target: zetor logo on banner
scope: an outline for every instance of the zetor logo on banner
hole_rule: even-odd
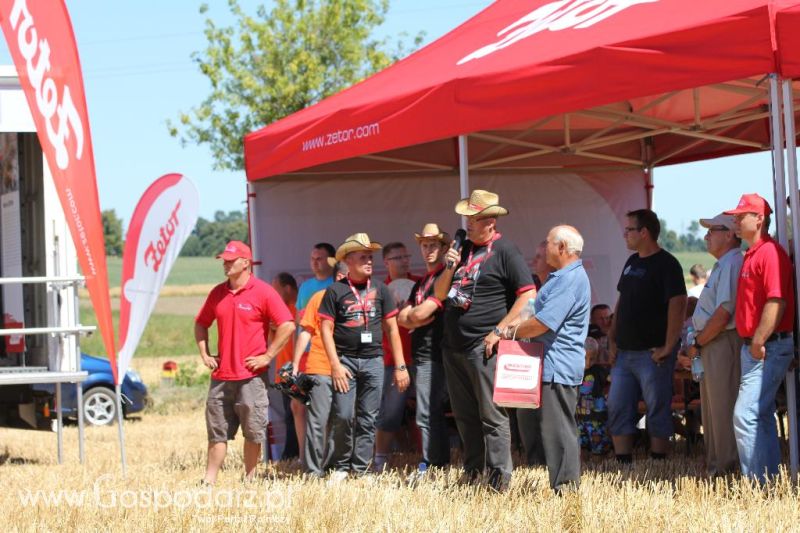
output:
[[[561,0],[544,5],[524,16],[498,33],[499,41],[485,46],[462,58],[457,64],[462,65],[472,60],[484,57],[543,31],[558,31],[566,29],[583,29],[591,26],[637,4],[653,3],[659,0]]]
[[[166,251],[180,223],[178,216],[182,201],[178,200],[169,217],[166,223],[160,227],[157,239],[150,242],[145,251],[144,260],[145,265],[150,267],[157,273],[164,259]]]
[[[24,0],[15,0],[9,18],[11,27],[17,34],[19,50],[26,63],[26,71],[31,84],[34,89],[38,111],[45,120],[47,136],[55,151],[56,163],[59,169],[64,170],[70,166],[70,158],[66,143],[73,133],[76,159],[80,160],[83,154],[85,133],[81,119],[72,99],[69,87],[64,83],[61,103],[58,95],[62,93],[53,78],[45,75],[51,70],[50,58],[51,48],[47,39],[39,39],[36,23]],[[57,118],[57,128],[53,124],[53,118]]]

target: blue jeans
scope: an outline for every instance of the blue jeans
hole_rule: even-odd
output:
[[[785,377],[793,355],[793,339],[791,337],[766,343],[766,356],[764,360],[755,360],[750,353],[750,346],[743,345],[740,353],[742,377],[733,416],[734,430],[742,474],[763,482],[772,476],[777,475],[781,457],[775,418],[776,407],[775,402],[777,390]]]
[[[400,392],[394,384],[395,366],[384,366],[384,376],[382,397],[378,416],[375,427],[379,430],[392,433],[400,430],[402,425],[403,417],[406,409],[407,399],[413,393],[413,389],[410,385],[405,391]],[[409,367],[409,375],[413,371],[413,367]]]
[[[641,350],[637,351],[619,350],[611,374],[611,383],[608,400],[608,431],[613,436],[637,434],[638,404],[640,398],[644,400],[646,407],[646,418],[647,430],[651,437],[668,439],[674,434],[671,406],[673,391],[673,371],[676,360],[675,351],[658,366],[652,359],[652,350]]]
[[[444,402],[448,393],[445,381],[444,368],[442,363],[428,360],[418,360],[414,369],[416,400],[416,423],[421,433],[422,459],[427,465],[443,466],[449,463],[450,450],[446,419],[444,411]]]

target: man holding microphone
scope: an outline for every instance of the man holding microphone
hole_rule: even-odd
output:
[[[455,212],[467,217],[467,238],[460,250],[458,237],[445,257],[446,268],[435,283],[435,297],[444,303],[444,317],[443,362],[453,411],[463,445],[465,473],[470,482],[476,482],[488,468],[488,485],[498,491],[507,490],[510,481],[512,468],[509,419],[505,410],[496,406],[493,401],[493,384],[496,362],[494,351],[504,329],[536,292],[531,274],[519,249],[497,230],[497,218],[508,214],[508,210],[499,205],[499,195],[487,191],[476,190],[455,205]]]

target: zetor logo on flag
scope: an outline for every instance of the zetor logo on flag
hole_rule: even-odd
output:
[[[59,89],[53,78],[45,75],[51,68],[50,60],[51,48],[47,39],[38,40],[37,28],[24,0],[18,0],[14,2],[9,19],[12,29],[17,32],[19,50],[26,63],[26,71],[35,93],[38,110],[45,120],[47,136],[55,151],[56,163],[59,169],[64,170],[70,166],[70,158],[66,143],[73,132],[74,138],[76,159],[80,160],[83,153],[85,133],[81,119],[72,99],[69,86],[64,85],[62,100],[58,102]],[[57,127],[53,126],[53,117],[57,118]]]
[[[653,3],[659,0],[560,0],[540,7],[526,15],[496,34],[501,39],[494,43],[484,46],[461,59],[457,64],[462,65],[472,60],[484,57],[543,31],[558,31],[566,29],[580,29],[587,28],[628,8],[638,4]]]
[[[144,260],[145,265],[151,267],[157,273],[163,261],[166,251],[180,223],[178,216],[179,211],[181,207],[181,200],[178,200],[169,217],[166,223],[160,227],[157,240],[151,241],[145,251]]]
[[[120,299],[118,375],[124,376],[164,284],[181,248],[191,233],[198,217],[199,201],[197,190],[189,179],[179,174],[166,174],[154,182],[145,192],[136,207],[130,221],[123,254],[123,264],[121,282],[122,293]]]

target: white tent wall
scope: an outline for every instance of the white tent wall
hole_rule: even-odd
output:
[[[413,238],[426,222],[435,222],[452,234],[461,224],[452,207],[460,197],[458,175],[385,176],[286,176],[252,182],[251,213],[256,254],[255,260],[261,262],[255,273],[267,281],[279,271],[289,271],[301,281],[309,276],[309,250],[314,243],[325,241],[337,246],[350,234],[364,230],[377,242],[400,241],[406,243],[412,255],[412,270],[420,274],[424,268]],[[645,173],[640,169],[630,169],[609,173],[576,174],[563,172],[548,174],[471,174],[470,187],[498,192],[502,205],[510,209],[510,215],[499,220],[498,229],[520,247],[528,263],[532,260],[537,244],[543,240],[550,226],[562,223],[576,225],[586,241],[583,256],[592,283],[593,303],[607,303],[613,305],[616,300],[616,283],[628,254],[622,235],[625,211],[646,207]],[[383,264],[378,253],[375,264],[377,272],[383,273]]]

